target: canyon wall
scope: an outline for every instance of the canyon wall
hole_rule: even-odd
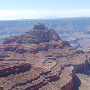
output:
[[[87,70],[89,66],[89,59],[88,59],[90,55],[86,53],[81,50],[77,49],[74,47],[70,46],[69,42],[64,40],[60,39],[58,34],[52,29],[47,28],[46,29],[44,25],[39,23],[40,24],[35,25],[33,29],[31,30],[26,31],[24,34],[18,37],[9,37],[5,39],[4,39],[3,43],[0,44],[0,81],[3,85],[4,90],[11,90],[15,89],[24,90],[54,90],[74,90],[74,85],[73,81],[75,78],[75,73],[82,72],[87,73]]]

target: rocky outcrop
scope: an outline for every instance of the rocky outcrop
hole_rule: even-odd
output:
[[[66,85],[67,86],[62,86],[61,90],[73,90],[73,80]]]
[[[41,23],[36,24],[33,28],[34,29],[45,29],[45,25]]]
[[[55,78],[53,83],[53,80],[52,82],[45,85],[38,90],[46,90],[44,89],[49,90],[54,90],[52,89],[59,90],[73,90],[73,78],[75,75],[75,71],[73,67],[72,66],[70,67],[65,67],[61,70],[62,72],[63,73],[59,73],[59,77],[58,80],[57,78],[55,82]],[[68,80],[67,78],[68,76]]]
[[[38,27],[41,26],[39,27],[43,27],[43,24],[38,25],[40,26],[36,25],[35,24],[34,29],[26,31],[22,36],[21,34],[21,36],[17,41],[17,43],[22,44],[29,44],[34,43],[34,44],[38,43],[36,44],[43,42],[49,42],[51,40],[56,40],[56,41],[60,40],[59,35],[52,29],[47,29],[49,28],[45,29],[46,28],[42,29]],[[35,29],[35,27],[36,27],[36,28]]]
[[[71,80],[69,81],[68,79],[65,79],[68,80],[69,82],[64,86],[61,87],[61,90],[73,90],[73,80],[75,76],[75,70],[74,67],[71,66],[71,67],[68,67],[64,69],[65,72],[64,74],[62,73],[63,77],[64,77],[64,79],[68,77],[69,79]],[[67,76],[69,74],[72,78],[70,79],[69,76]],[[68,69],[70,69],[68,70]],[[66,73],[66,74],[65,73]]]
[[[16,41],[21,35],[13,35],[15,36],[6,37],[3,42],[3,44],[9,44]]]
[[[8,53],[4,52],[0,52],[0,61],[3,61],[5,59],[3,58],[10,57],[10,56]]]
[[[47,88],[48,88],[47,90],[50,90],[50,86],[52,86],[58,88],[54,90],[60,89],[62,90],[66,90],[66,89],[69,90],[73,88],[72,78],[72,74],[76,74],[71,72],[75,69],[72,67],[73,66],[62,69],[62,67],[60,67],[54,71],[52,71],[48,69],[39,68],[31,67],[30,70],[23,73],[21,73],[13,75],[9,75],[7,79],[5,76],[3,80],[3,76],[1,80],[1,77],[0,80],[4,83],[3,86],[4,86],[3,89],[6,90],[20,89],[21,90],[23,87],[23,90],[37,90],[37,89],[41,90],[45,90]],[[65,81],[63,83],[62,80],[63,82],[62,77]],[[68,77],[68,79],[67,81],[66,78]],[[71,82],[68,83],[68,80]],[[51,85],[48,84],[52,83],[51,84]],[[64,88],[65,86],[65,89],[62,89]],[[67,73],[68,72],[70,73]]]
[[[36,45],[32,44],[29,48],[28,45],[23,46],[25,45],[20,45],[16,50],[14,49],[16,48],[18,46],[14,47],[14,48],[12,46],[13,49],[8,49],[8,51],[12,50],[15,50],[15,51],[17,53],[26,53],[24,52],[37,53],[39,51],[47,51],[49,49],[62,48],[66,46],[70,46],[70,44],[66,41],[61,41],[63,42],[59,41],[57,42],[55,41],[54,41],[50,43],[40,43]],[[8,48],[10,47],[6,47],[5,50]]]
[[[15,51],[20,45],[21,44],[14,43],[13,44],[9,44],[4,47],[4,51]]]
[[[12,73],[19,73],[30,69],[31,67],[31,65],[27,63],[21,63],[23,64],[12,65],[8,66],[4,66],[0,67],[0,76],[4,76],[8,75]]]
[[[85,73],[86,74],[89,67],[89,62],[87,61],[89,60],[85,61],[85,63],[78,65],[73,66],[75,67],[77,73]]]
[[[21,54],[27,52],[33,53],[37,53],[39,51],[47,51],[49,47],[49,45],[47,44],[41,43],[38,45],[31,45],[29,48],[27,44],[26,46],[20,45],[15,51],[16,53],[20,53]]]

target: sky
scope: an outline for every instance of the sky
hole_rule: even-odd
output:
[[[0,0],[0,20],[8,20],[23,19],[38,19],[43,18],[48,16],[50,17],[54,16],[62,18],[78,17],[90,17],[90,0]]]

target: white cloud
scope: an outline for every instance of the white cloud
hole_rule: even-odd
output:
[[[8,10],[1,10],[0,13],[0,20],[4,20],[13,19],[20,19],[25,18],[29,19],[30,17],[30,19],[43,17],[43,15],[46,15],[50,12],[46,10],[36,10],[38,11],[34,10],[10,10],[6,9]]]
[[[33,18],[37,19],[35,18],[40,18],[48,16],[50,16],[54,15],[60,17],[72,17],[83,16],[81,15],[86,16],[88,16],[89,18],[90,14],[90,9],[76,10],[10,10],[6,9],[8,10],[0,10],[0,20],[6,20],[19,19],[23,19],[21,18],[28,19],[35,19]]]
[[[30,14],[36,14],[36,11],[34,10],[3,10],[5,11],[0,11],[0,16],[17,16]]]

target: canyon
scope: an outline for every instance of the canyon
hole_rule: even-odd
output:
[[[83,85],[81,84],[83,83],[78,82],[80,75],[77,73],[82,73],[87,75],[89,73],[90,61],[90,52],[84,52],[83,50],[77,49],[69,44],[69,42],[61,39],[58,34],[54,29],[45,27],[45,25],[41,23],[37,23],[39,24],[34,25],[33,29],[31,30],[26,31],[24,34],[20,35],[15,35],[10,37],[6,37],[2,43],[0,45],[0,83],[2,88],[3,86],[3,90],[78,90],[79,88],[79,84]]]
[[[88,17],[79,17],[75,18],[66,18],[50,19],[30,19],[16,20],[12,20],[0,21],[0,42],[2,42],[3,41],[5,37],[9,37],[17,34],[24,34],[25,31],[32,29],[35,24],[39,23],[39,22],[44,24],[47,27],[52,28],[57,32],[61,39],[68,41],[70,44],[70,45],[80,49],[86,52],[87,51],[90,49],[90,43],[89,38],[90,40],[90,18]]]

